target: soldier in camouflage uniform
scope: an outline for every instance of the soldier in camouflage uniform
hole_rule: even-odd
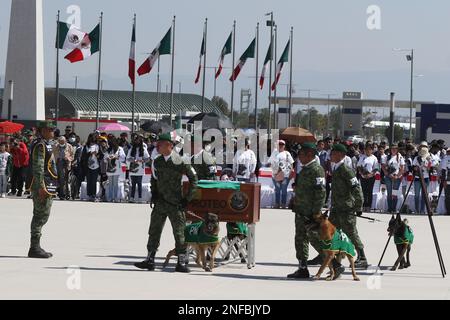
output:
[[[33,142],[31,149],[31,162],[32,166],[31,173],[27,179],[27,188],[31,191],[33,202],[33,216],[31,224],[31,242],[28,257],[32,258],[45,259],[51,258],[52,254],[42,249],[40,245],[41,232],[43,227],[48,221],[52,205],[53,198],[56,194],[58,180],[55,161],[53,156],[52,147],[49,142],[54,136],[54,130],[56,127],[53,122],[43,121],[37,124],[39,134],[38,139]]]
[[[325,173],[322,167],[317,163],[315,158],[317,150],[315,144],[309,143],[303,144],[299,153],[299,158],[303,166],[302,170],[296,179],[295,194],[293,210],[296,214],[295,219],[296,232],[295,239],[296,254],[299,262],[299,269],[292,274],[288,275],[288,278],[309,278],[310,275],[308,270],[307,263],[309,252],[309,242],[321,254],[320,244],[318,234],[308,231],[307,225],[313,222],[312,216],[320,212],[325,202],[326,195],[325,184]]]
[[[161,155],[154,160],[152,168],[152,175],[151,186],[152,196],[151,201],[153,209],[150,223],[148,244],[147,245],[148,255],[146,260],[135,264],[136,268],[145,269],[151,271],[155,271],[155,256],[160,244],[160,240],[162,231],[167,218],[168,217],[171,223],[176,246],[176,253],[178,256],[178,262],[176,268],[176,272],[181,272],[186,273],[190,271],[185,264],[186,260],[187,248],[185,241],[184,231],[186,220],[184,212],[197,186],[198,180],[195,170],[179,155],[173,149],[173,141],[170,134],[163,134],[158,137],[158,150]],[[187,175],[191,186],[187,195],[183,196],[181,184],[183,175]]]
[[[330,221],[335,225],[337,229],[341,229],[347,235],[354,245],[358,254],[358,258],[355,262],[356,268],[368,268],[368,263],[364,251],[364,247],[359,237],[356,225],[356,218],[355,213],[362,216],[363,195],[361,186],[353,171],[343,164],[347,150],[344,145],[339,144],[332,147],[331,159],[333,164],[333,174],[331,208]],[[338,274],[342,274],[343,267],[334,263],[335,269],[337,268]]]

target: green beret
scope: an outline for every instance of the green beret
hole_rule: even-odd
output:
[[[158,142],[162,141],[166,141],[174,143],[173,142],[173,141],[172,137],[170,133],[163,133],[165,134],[160,134],[158,137]]]
[[[53,121],[38,121],[36,127],[39,129],[56,129],[56,123]]]
[[[344,145],[340,144],[335,144],[337,145],[333,145],[332,150],[333,151],[341,152],[343,153],[347,153],[347,149]]]
[[[317,147],[315,143],[313,143],[307,142],[309,143],[305,143],[301,144],[301,149],[310,149],[314,151],[317,151]]]

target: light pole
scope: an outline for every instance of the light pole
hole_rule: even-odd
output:
[[[308,130],[312,132],[312,124],[311,107],[311,92],[320,92],[320,90],[316,89],[300,89],[300,91],[308,92],[308,119],[309,117],[308,124]]]
[[[326,96],[328,100],[327,101],[328,110],[327,111],[327,126],[326,128],[327,136],[329,136],[331,130],[330,129],[330,113],[331,97],[333,96],[337,96],[337,94],[331,93],[327,94],[321,94],[321,96]]]
[[[412,141],[412,132],[413,112],[413,107],[414,103],[413,101],[414,95],[413,97],[414,81],[414,49],[400,49],[396,48],[392,50],[398,52],[409,52],[411,53],[406,56],[408,63],[409,61],[411,65],[410,80],[410,124],[409,129],[410,127],[409,137]]]

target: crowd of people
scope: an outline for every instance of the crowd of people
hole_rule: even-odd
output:
[[[82,183],[86,182],[86,199],[90,201],[128,202],[143,202],[143,177],[149,172],[153,161],[158,155],[156,135],[146,135],[122,133],[118,136],[97,131],[90,134],[84,144],[69,125],[62,135],[57,129],[52,143],[58,178],[58,197],[62,200],[79,200]],[[447,186],[450,176],[450,148],[446,148],[443,140],[424,142],[417,145],[408,139],[389,146],[384,142],[351,143],[328,137],[317,142],[317,153],[316,160],[323,168],[326,174],[327,204],[330,194],[334,164],[331,159],[331,150],[333,145],[342,144],[346,146],[347,154],[343,163],[354,171],[362,187],[364,198],[364,211],[371,211],[374,184],[377,175],[381,176],[381,183],[386,190],[389,212],[396,212],[398,195],[407,193],[408,175],[414,175],[415,207],[410,209],[414,213],[425,213],[425,206],[421,193],[422,185],[416,170],[422,170],[425,183],[428,187],[432,176],[437,177],[441,188],[445,188],[446,208],[450,212],[450,190]],[[252,150],[250,140],[246,138],[244,149],[238,151],[235,145],[233,163],[222,166],[221,175],[224,179],[235,180],[243,182],[257,181],[260,167],[271,167],[273,172],[273,184],[275,191],[275,208],[288,208],[288,186],[302,170],[296,145],[282,140],[277,141],[275,149],[268,160],[262,162]],[[29,195],[24,183],[30,175],[31,158],[30,149],[33,141],[36,137],[35,131],[32,130],[6,137],[6,141],[0,144],[0,197]],[[216,156],[209,149],[208,143],[203,143],[201,150],[192,150],[192,162],[201,179],[217,178]],[[126,192],[125,197],[119,191],[119,177],[125,175]]]

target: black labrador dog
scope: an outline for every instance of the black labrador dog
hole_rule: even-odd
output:
[[[402,220],[400,215],[392,216],[392,217],[389,223],[389,226],[387,230],[390,236],[394,236],[394,240],[397,250],[399,256],[394,265],[391,269],[391,271],[396,271],[397,268],[402,269],[407,268],[411,266],[410,257],[411,246],[412,246],[414,239],[414,235],[412,230],[408,223],[407,219]],[[406,259],[404,258],[406,253]]]

